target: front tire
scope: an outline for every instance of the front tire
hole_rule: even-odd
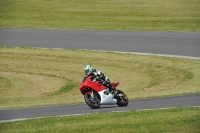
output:
[[[95,109],[99,108],[100,106],[100,101],[96,93],[94,93],[94,98],[92,98],[92,97],[89,93],[85,93],[84,95],[84,99],[87,105],[92,108]]]

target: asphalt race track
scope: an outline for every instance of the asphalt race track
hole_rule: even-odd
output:
[[[66,30],[44,29],[8,29],[0,28],[0,45],[23,46],[37,47],[50,48],[59,48],[82,49],[101,50],[118,51],[131,52],[148,53],[159,54],[174,55],[183,56],[200,57],[200,32],[189,32],[191,33],[183,32],[178,33],[176,32],[131,32],[125,31],[127,32],[119,31],[95,31],[73,30]]]
[[[4,110],[0,110],[0,122],[16,121],[21,120],[33,118],[39,118],[55,116],[59,116],[76,115],[93,113],[100,112],[124,111],[131,110],[151,109],[164,108],[178,107],[191,106],[200,106],[200,94],[196,94],[192,95],[180,96],[174,97],[156,98],[152,99],[134,100],[130,101],[127,107],[119,107],[116,105],[103,105],[98,109],[91,109],[90,107],[85,104],[70,105],[56,106],[39,107],[35,108],[24,108],[20,109]]]
[[[0,46],[4,45],[21,47],[22,46],[34,47],[51,48],[83,49],[98,50],[118,51],[138,53],[143,53],[158,54],[188,58],[200,59],[200,33],[192,32],[189,33],[185,32],[176,33],[178,32],[145,32],[111,31],[101,31],[67,30],[43,29],[12,29],[0,28]],[[130,101],[128,107],[119,107],[115,105],[108,106],[102,105],[100,109],[91,109],[85,104],[54,106],[31,108],[16,109],[4,110],[0,110],[0,122],[14,121],[19,120],[31,118],[36,118],[56,116],[62,116],[84,114],[99,112],[123,111],[130,110],[148,109],[165,108],[173,107],[194,106],[200,106],[200,94],[194,94],[192,95],[180,96],[160,98],[150,99],[134,100]]]

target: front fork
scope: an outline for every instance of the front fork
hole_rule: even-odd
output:
[[[91,98],[93,98],[94,100],[95,96],[94,98],[94,93],[92,89],[90,92]]]
[[[91,101],[96,103],[97,102],[99,101],[98,97],[95,93],[94,95],[94,91],[92,90],[90,91]]]

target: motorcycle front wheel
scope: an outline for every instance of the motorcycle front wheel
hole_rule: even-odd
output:
[[[92,108],[95,109],[99,108],[100,106],[100,101],[96,93],[92,94],[94,95],[92,99],[92,97],[89,93],[85,93],[84,95],[84,99],[87,105]]]

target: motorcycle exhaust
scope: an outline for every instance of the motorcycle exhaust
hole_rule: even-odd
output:
[[[123,94],[116,94],[115,93],[114,98],[118,98],[123,96]]]

